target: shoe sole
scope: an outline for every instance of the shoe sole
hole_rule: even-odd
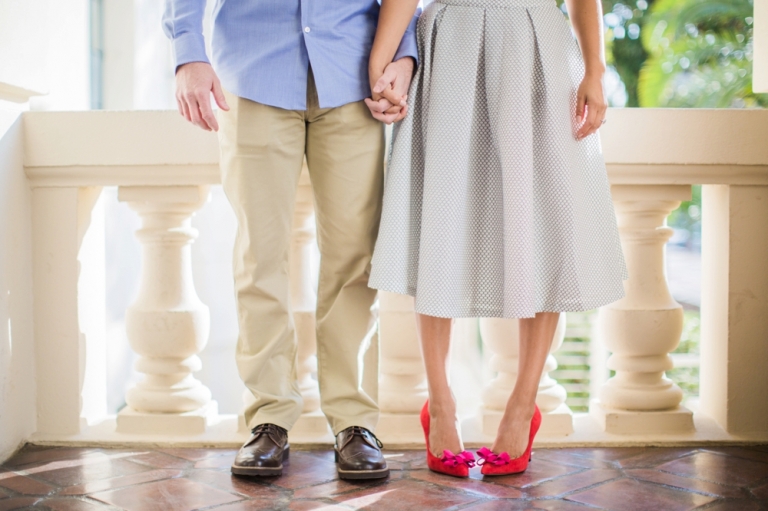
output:
[[[264,477],[282,476],[283,466],[289,460],[290,448],[288,448],[283,452],[282,461],[283,463],[278,467],[252,467],[232,465],[231,468],[231,473],[237,475]]]
[[[385,478],[389,476],[389,468],[385,469],[377,470],[372,470],[362,471],[364,470],[348,471],[338,470],[338,474],[340,479],[374,479]]]
[[[346,471],[336,468],[340,479],[351,479],[355,480],[368,479],[379,479],[388,477],[390,472],[388,468],[376,470],[358,470]],[[339,460],[338,451],[334,450],[334,460],[337,464]]]

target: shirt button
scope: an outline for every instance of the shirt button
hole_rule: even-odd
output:
[[[307,33],[309,33],[311,31],[310,26],[309,28],[308,26],[304,28],[304,32]]]

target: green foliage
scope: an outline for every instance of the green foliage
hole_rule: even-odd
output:
[[[639,77],[639,105],[650,107],[748,107],[768,105],[768,95],[753,94],[751,87],[753,48],[753,0],[657,0],[648,18],[641,42],[651,55],[643,64]]]
[[[643,45],[641,36],[649,16],[648,13],[655,0],[638,0],[634,3],[630,0],[603,0],[604,22],[606,29],[606,53],[607,63],[615,68],[627,91],[627,107],[639,107],[639,75],[644,63],[649,55]]]
[[[694,185],[692,188],[692,197],[690,201],[685,201],[675,210],[671,213],[667,219],[667,224],[672,227],[684,229],[692,233],[700,233],[701,227],[701,211],[702,206],[701,197],[701,185]]]

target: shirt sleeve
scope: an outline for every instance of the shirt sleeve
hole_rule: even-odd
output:
[[[205,11],[205,0],[165,0],[165,9],[163,17],[163,29],[166,35],[171,39],[174,55],[176,70],[181,65],[192,62],[209,62],[205,47],[205,42],[203,34],[203,19]]]
[[[419,60],[418,55],[418,50],[416,33],[417,23],[422,10],[420,6],[417,10],[402,39],[394,58],[395,61],[405,57],[412,57],[418,67]]]

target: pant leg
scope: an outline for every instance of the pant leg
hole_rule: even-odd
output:
[[[318,109],[314,85],[310,79],[307,118],[307,138],[306,155],[315,198],[318,238],[321,255],[318,289],[317,330],[318,375],[322,408],[335,434],[349,426],[358,425],[374,430],[378,421],[377,390],[364,385],[364,373],[373,370],[376,377],[378,367],[364,368],[363,359],[370,344],[377,334],[377,319],[372,309],[377,293],[368,287],[370,264],[379,224],[383,187],[384,125],[373,119],[363,101],[331,109]]]
[[[273,423],[287,429],[291,428],[301,413],[302,400],[297,383],[296,353],[297,345],[290,307],[288,261],[296,190],[304,158],[306,129],[305,112],[285,110],[260,104],[226,93],[230,111],[219,111],[221,163],[223,187],[237,217],[238,228],[234,249],[233,265],[240,331],[236,354],[236,360],[240,376],[256,400],[246,411],[245,418],[249,427],[264,423]]]

